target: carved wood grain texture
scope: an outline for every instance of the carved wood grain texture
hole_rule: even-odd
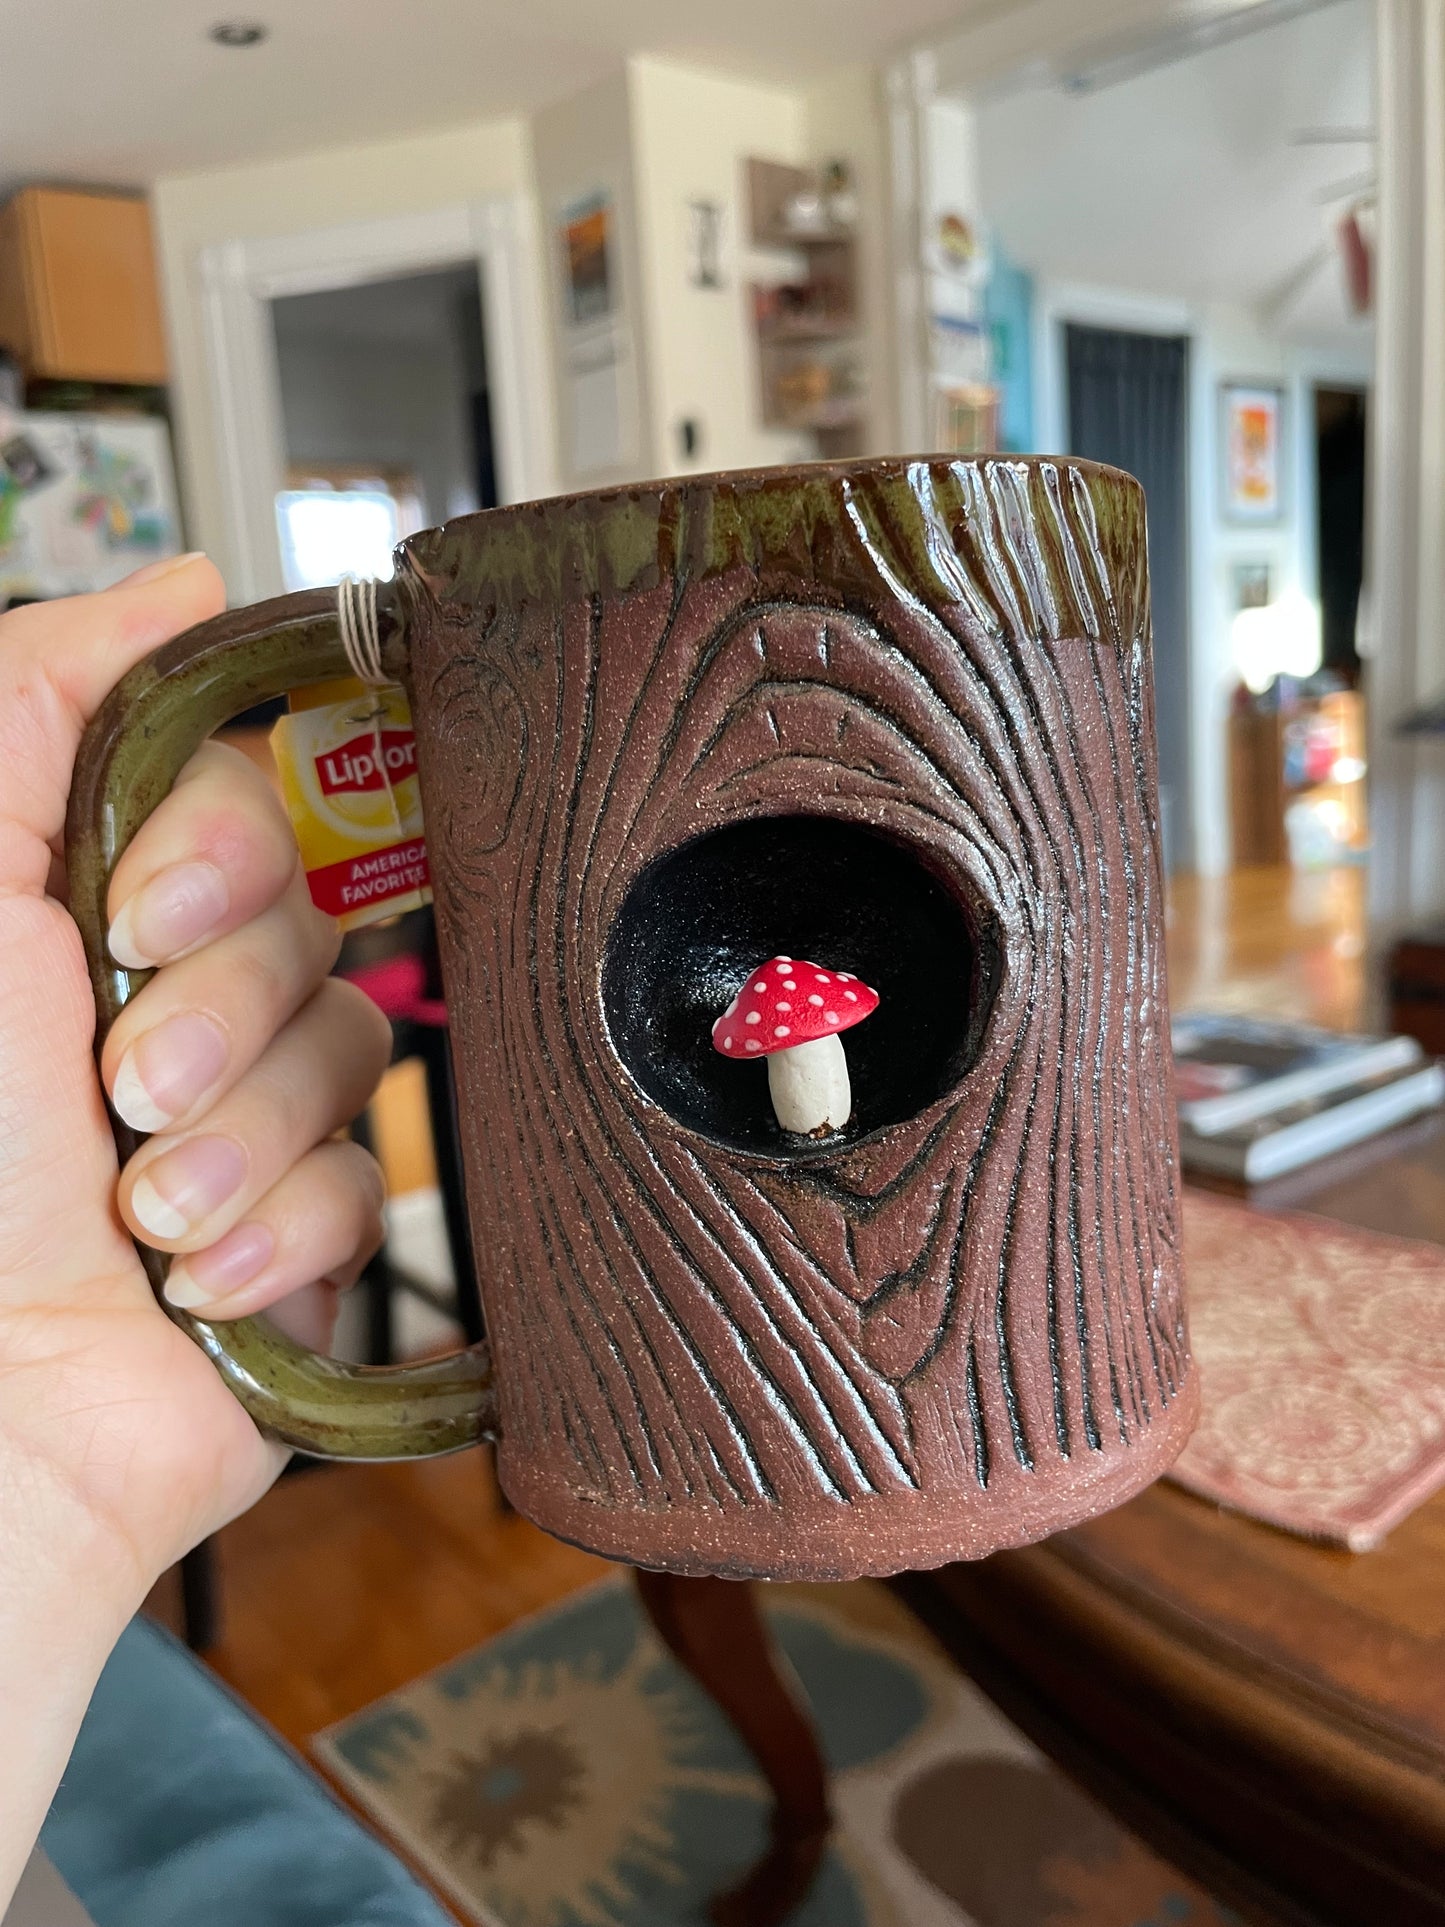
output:
[[[501,1478],[518,1508],[561,1536],[631,1561],[684,1571],[826,1578],[918,1568],[1031,1540],[1127,1496],[1164,1468],[1185,1438],[1195,1405],[1179,1274],[1178,1187],[1164,971],[1143,502],[1136,483],[1082,463],[988,461],[899,463],[676,483],[477,517],[412,543],[403,591],[477,1254],[501,1389]],[[638,872],[665,850],[738,819],[795,812],[865,824],[917,849],[1000,946],[994,1000],[975,1063],[922,1113],[830,1154],[772,1158],[731,1149],[679,1124],[640,1090],[612,1047],[599,988],[609,928]]]

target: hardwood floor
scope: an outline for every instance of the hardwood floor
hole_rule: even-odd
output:
[[[473,1452],[455,1459],[409,1466],[317,1468],[286,1479],[250,1514],[220,1535],[222,1634],[209,1660],[232,1686],[295,1743],[606,1571],[605,1563],[560,1544],[498,1507],[489,1454]],[[1227,1006],[1348,1026],[1368,1018],[1363,871],[1350,870],[1298,876],[1260,869],[1217,880],[1180,879],[1171,894],[1168,942],[1173,1003]],[[415,1184],[427,1167],[419,1093],[404,1078],[392,1085],[378,1137],[395,1181]],[[159,1588],[155,1606],[168,1616],[174,1590]]]
[[[606,1563],[555,1540],[499,1506],[489,1451],[412,1465],[311,1467],[280,1482],[258,1507],[219,1536],[222,1638],[206,1657],[221,1675],[294,1744],[608,1571]]]

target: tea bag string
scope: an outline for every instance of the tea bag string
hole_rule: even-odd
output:
[[[374,686],[385,686],[392,680],[383,672],[377,602],[377,584],[375,579],[344,576],[337,587],[337,613],[341,642],[349,664],[358,679]]]
[[[382,670],[376,579],[344,576],[337,586],[337,613],[341,640],[349,665],[360,680],[376,688],[389,687],[392,681]],[[377,699],[365,719],[372,724],[375,763],[385,787],[396,827],[401,827],[401,812],[385,753],[383,723],[387,713],[385,699]]]

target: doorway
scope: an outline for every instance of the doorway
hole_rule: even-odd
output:
[[[286,474],[275,504],[285,586],[294,589],[326,585],[342,575],[388,577],[395,544],[415,531],[496,503],[496,470],[492,439],[481,284],[475,266],[459,266],[271,299],[270,312],[275,344]]]
[[[1153,658],[1161,827],[1166,872],[1193,868],[1194,850],[1190,762],[1188,519],[1188,409],[1189,341],[1184,338],[1065,323],[1065,359],[1069,453],[1124,469],[1144,486],[1148,508],[1148,551],[1153,621]]]
[[[552,492],[554,436],[544,358],[543,280],[529,208],[522,197],[507,197],[267,237],[216,242],[201,251],[197,268],[206,296],[203,312],[211,393],[217,491],[212,546],[222,563],[233,603],[254,602],[284,589],[276,498],[288,485],[288,463],[274,310],[287,298],[362,289],[384,281],[427,280],[439,271],[467,274],[479,289],[484,354],[486,419],[472,428],[479,462],[477,492],[483,494],[482,456],[490,449],[493,468],[492,494],[500,504],[534,499]]]
[[[1353,686],[1359,682],[1360,670],[1356,631],[1364,568],[1366,493],[1367,397],[1364,387],[1320,384],[1314,390],[1317,497],[1318,584],[1321,616],[1321,661],[1324,668],[1337,673]]]

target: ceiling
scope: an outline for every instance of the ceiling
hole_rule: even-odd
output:
[[[1042,86],[979,105],[980,173],[983,206],[1008,251],[1023,265],[1056,279],[1251,307],[1288,337],[1334,346],[1368,337],[1368,326],[1348,316],[1339,262],[1327,251],[1333,222],[1349,205],[1348,197],[1323,203],[1324,192],[1370,170],[1375,152],[1369,144],[1295,145],[1290,136],[1303,128],[1369,129],[1374,118],[1372,26],[1368,0],[1340,0],[1305,16],[1085,95]]]
[[[1015,4],[1009,0],[720,0],[124,0],[0,0],[0,186],[34,178],[142,185],[156,176],[522,112],[564,97],[610,72],[630,52],[646,52],[762,80],[789,84],[887,51],[950,24]],[[218,21],[253,18],[270,23],[270,37],[255,49],[229,50],[209,42],[206,30]]]

